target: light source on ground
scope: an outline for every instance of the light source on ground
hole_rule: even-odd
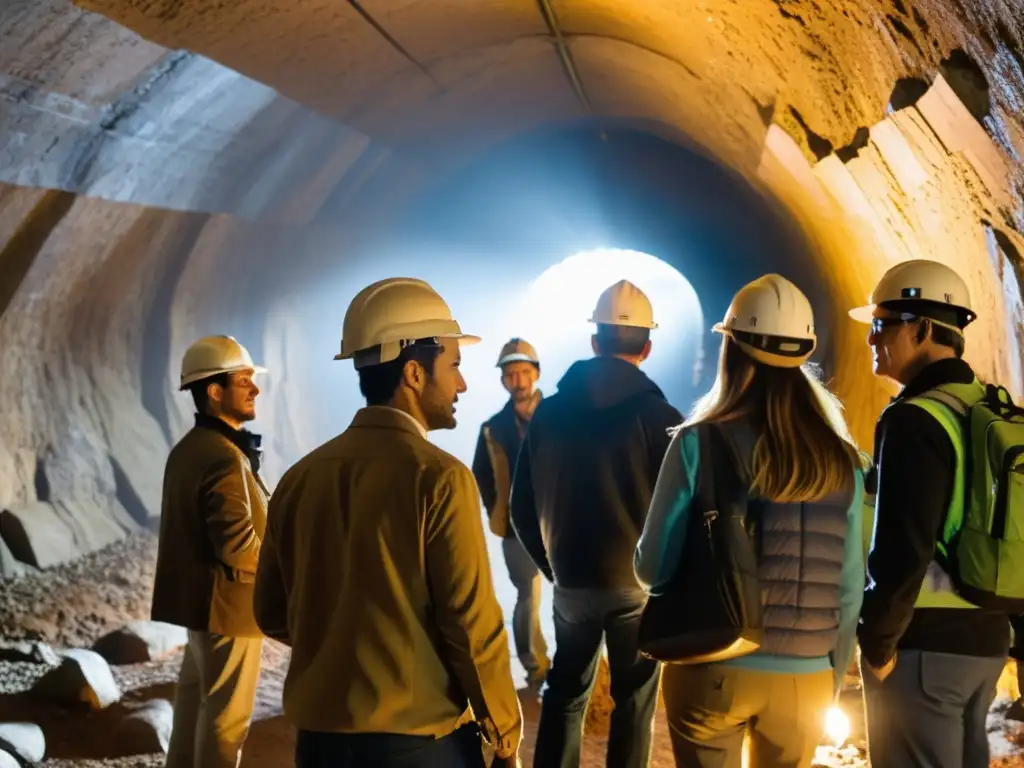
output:
[[[825,716],[825,735],[837,748],[842,747],[850,736],[851,728],[850,722],[848,717],[839,706],[833,706],[828,709]]]

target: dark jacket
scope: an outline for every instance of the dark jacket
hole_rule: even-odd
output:
[[[574,363],[560,381],[557,393],[541,402],[533,416],[516,466],[511,497],[512,526],[529,554],[548,579],[563,587],[619,589],[638,586],[633,570],[633,554],[644,523],[664,454],[670,441],[667,430],[683,421],[682,415],[668,403],[660,389],[634,365],[616,358],[599,357]]]
[[[199,631],[238,637],[261,637],[253,612],[253,590],[266,519],[269,493],[259,476],[259,436],[243,430],[235,430],[217,418],[197,414],[196,425],[171,449],[164,475],[160,529],[151,618]]]
[[[509,502],[513,472],[527,424],[516,413],[513,402],[510,398],[504,407],[481,426],[472,466],[472,471],[479,487],[484,507],[488,515],[489,527],[494,534],[506,538],[515,536],[509,521]]]
[[[914,607],[929,565],[935,557],[937,543],[949,507],[956,468],[955,450],[946,431],[934,418],[921,408],[902,402],[945,383],[971,383],[976,375],[963,360],[949,359],[930,364],[913,379],[882,413],[876,426],[874,456],[877,469],[875,528],[872,549],[868,559],[869,585],[866,589],[858,635],[863,656],[875,667],[885,664],[899,648],[982,657],[1006,656],[1009,646],[1009,623],[1006,613],[978,610]]]

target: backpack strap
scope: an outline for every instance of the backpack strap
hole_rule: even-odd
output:
[[[936,543],[936,558],[945,570],[951,570],[951,560],[955,552],[954,542],[962,527],[966,503],[967,484],[970,474],[971,452],[970,448],[969,421],[970,408],[985,395],[983,388],[977,380],[970,385],[942,385],[904,401],[926,411],[941,425],[948,435],[955,452],[956,469],[950,503],[943,522],[941,537]]]

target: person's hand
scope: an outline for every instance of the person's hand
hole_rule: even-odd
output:
[[[894,654],[892,658],[880,667],[878,668],[873,667],[866,659],[862,658],[862,666],[880,682],[882,682],[891,674],[895,667],[898,656]]]

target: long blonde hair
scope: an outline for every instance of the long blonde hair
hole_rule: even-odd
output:
[[[729,337],[725,335],[720,353],[716,380],[711,390],[696,403],[689,418],[680,428],[703,422],[726,422],[743,418],[749,420],[756,434],[756,442],[748,469],[752,494],[779,502],[816,501],[851,486],[853,467],[866,467],[865,456],[858,449],[846,423],[841,402],[826,389],[810,365],[787,369],[768,366],[753,360]]]

